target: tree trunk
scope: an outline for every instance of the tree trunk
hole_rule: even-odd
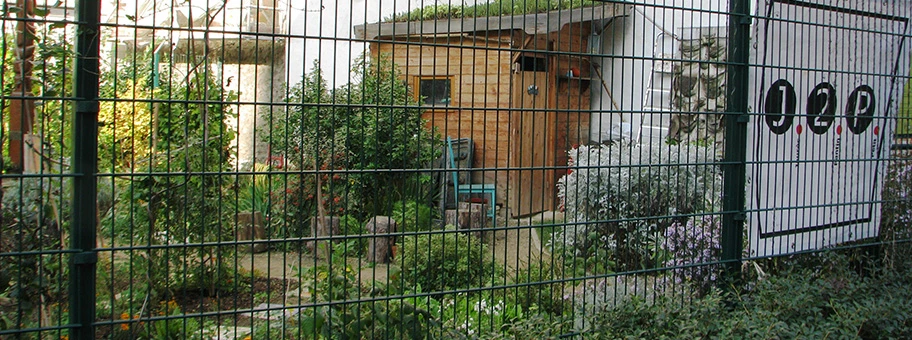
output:
[[[260,212],[245,212],[237,214],[238,227],[237,234],[237,241],[252,240],[252,241],[266,239],[262,216]],[[243,250],[255,253],[266,251],[268,247],[268,245],[264,243],[255,243],[248,247],[242,247]]]

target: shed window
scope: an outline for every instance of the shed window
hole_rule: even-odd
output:
[[[451,77],[418,77],[418,90],[419,100],[422,100],[422,105],[427,106],[448,106],[451,102]]]

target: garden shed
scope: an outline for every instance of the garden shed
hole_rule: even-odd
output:
[[[587,143],[589,138],[590,96],[591,90],[600,91],[602,86],[590,59],[590,41],[611,21],[628,12],[623,5],[607,4],[596,6],[532,14],[400,22],[384,22],[355,26],[356,38],[368,41],[371,58],[391,58],[426,109],[422,116],[443,135],[453,138],[470,138],[474,143],[472,183],[495,183],[499,203],[509,208],[509,215],[521,216],[556,208],[556,180],[566,172],[567,151],[575,145]]]

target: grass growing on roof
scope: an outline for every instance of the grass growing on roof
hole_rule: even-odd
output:
[[[386,18],[385,22],[397,22],[463,18],[528,14],[539,13],[555,10],[592,6],[601,2],[590,0],[494,0],[490,2],[472,5],[434,4],[407,12],[396,14],[391,18]]]
[[[896,134],[912,134],[912,78],[907,83],[904,91],[899,114],[898,115],[899,118],[897,124]]]

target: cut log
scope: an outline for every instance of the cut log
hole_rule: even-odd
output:
[[[457,209],[445,211],[445,218],[446,224],[455,226],[458,229],[463,230],[479,229],[486,228],[487,220],[487,208],[486,204],[472,203],[466,203],[460,202]],[[483,232],[474,232],[475,236],[480,237],[484,237]]]
[[[340,235],[340,218],[335,216],[323,217],[323,223],[317,223],[317,217],[312,218],[311,223],[311,236],[315,238],[318,237],[323,237],[336,235]],[[329,259],[331,255],[330,244],[332,243],[327,240],[322,240],[316,241],[313,240],[305,242],[305,246],[308,251],[315,256],[318,257]]]
[[[392,257],[392,247],[395,243],[395,238],[391,236],[380,236],[382,235],[396,232],[397,228],[396,221],[387,216],[375,216],[369,220],[365,226],[366,232],[374,236],[369,238],[368,245],[367,261],[374,263],[389,263]]]
[[[244,212],[237,214],[238,227],[237,232],[237,241],[265,240],[266,235],[262,216],[260,212]],[[245,245],[240,247],[243,251],[257,253],[265,251],[269,248],[266,243],[255,243],[250,246]]]

